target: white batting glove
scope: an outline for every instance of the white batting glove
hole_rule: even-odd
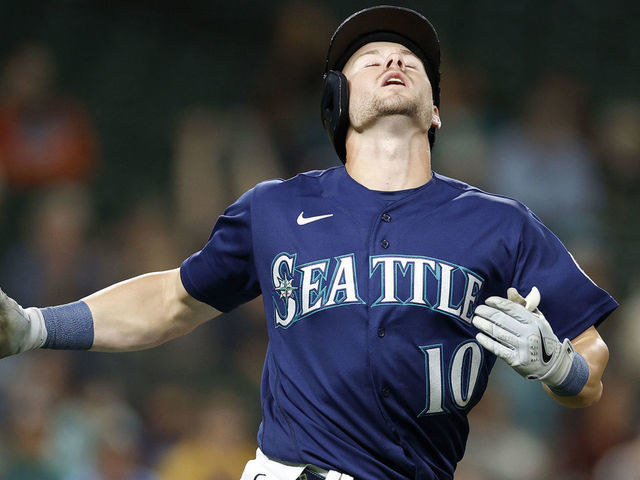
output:
[[[577,354],[568,338],[561,343],[542,313],[537,308],[540,301],[540,294],[535,285],[525,299],[513,288],[509,288],[507,292],[508,299],[494,296],[487,299],[484,305],[477,306],[472,322],[481,332],[476,335],[478,342],[485,348],[501,358],[522,376],[531,380],[539,380],[552,387],[562,384],[567,378],[571,370],[574,358]]]
[[[39,348],[44,344],[47,338],[47,332],[44,319],[41,310],[33,307],[25,309],[12,299],[0,289],[0,358]]]

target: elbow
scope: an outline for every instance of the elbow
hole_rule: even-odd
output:
[[[609,349],[605,342],[599,337],[596,342],[597,354],[592,358],[589,366],[591,371],[590,378],[585,387],[579,396],[582,397],[582,403],[581,407],[588,407],[594,405],[599,402],[602,396],[603,390],[602,376],[603,374],[609,359]]]
[[[602,396],[603,390],[603,386],[602,382],[598,382],[597,386],[585,388],[581,394],[577,396],[576,408],[584,408],[592,406],[599,402]]]
[[[584,387],[580,393],[571,399],[568,406],[579,408],[585,408],[594,405],[600,401],[603,391],[603,387],[602,378],[609,360],[609,348],[602,338],[596,333],[584,339],[576,339],[574,344],[578,353],[584,358],[588,365],[589,369],[589,377]]]
[[[574,396],[560,396],[555,394],[545,385],[545,389],[555,401],[564,406],[570,408],[586,408],[595,405],[601,399],[603,388],[602,383],[598,381],[598,385],[592,386],[587,384],[580,393]]]

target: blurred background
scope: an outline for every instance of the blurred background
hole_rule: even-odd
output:
[[[0,286],[24,306],[68,303],[119,280],[150,271],[173,268],[204,244],[217,216],[239,195],[259,181],[339,164],[318,119],[324,57],[332,31],[345,16],[372,3],[352,0],[246,2],[192,1],[183,2],[2,0],[0,4]],[[612,352],[601,403],[586,410],[561,409],[534,382],[528,383],[498,362],[485,397],[472,413],[469,446],[455,478],[465,480],[576,479],[640,479],[640,176],[640,36],[638,3],[628,0],[403,2],[432,19],[443,44],[441,128],[433,157],[435,171],[526,202],[565,243],[587,273],[623,304],[600,330]],[[0,361],[0,478],[11,480],[237,480],[247,460],[253,457],[259,419],[259,380],[267,342],[260,298],[178,340],[151,351],[114,355],[83,352],[37,351]]]

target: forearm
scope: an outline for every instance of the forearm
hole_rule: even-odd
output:
[[[594,327],[591,327],[574,339],[572,341],[574,348],[585,360],[589,368],[589,374],[587,382],[579,394],[572,396],[558,396],[551,391],[548,386],[543,384],[545,390],[554,400],[563,405],[569,407],[578,408],[590,406],[599,401],[603,390],[602,377],[609,358],[609,352],[607,346]]]
[[[190,332],[198,325],[218,315],[218,311],[192,298],[185,290],[180,279],[179,269],[146,274],[114,285],[91,295],[83,299],[91,311],[94,325],[94,341],[91,350],[110,352],[138,350],[149,348]]]

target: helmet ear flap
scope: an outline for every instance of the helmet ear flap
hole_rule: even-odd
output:
[[[321,116],[323,125],[336,152],[344,164],[346,161],[346,136],[349,125],[349,115],[348,111],[349,99],[348,81],[342,73],[334,70],[329,70],[324,77],[324,81],[323,92],[321,102]]]

